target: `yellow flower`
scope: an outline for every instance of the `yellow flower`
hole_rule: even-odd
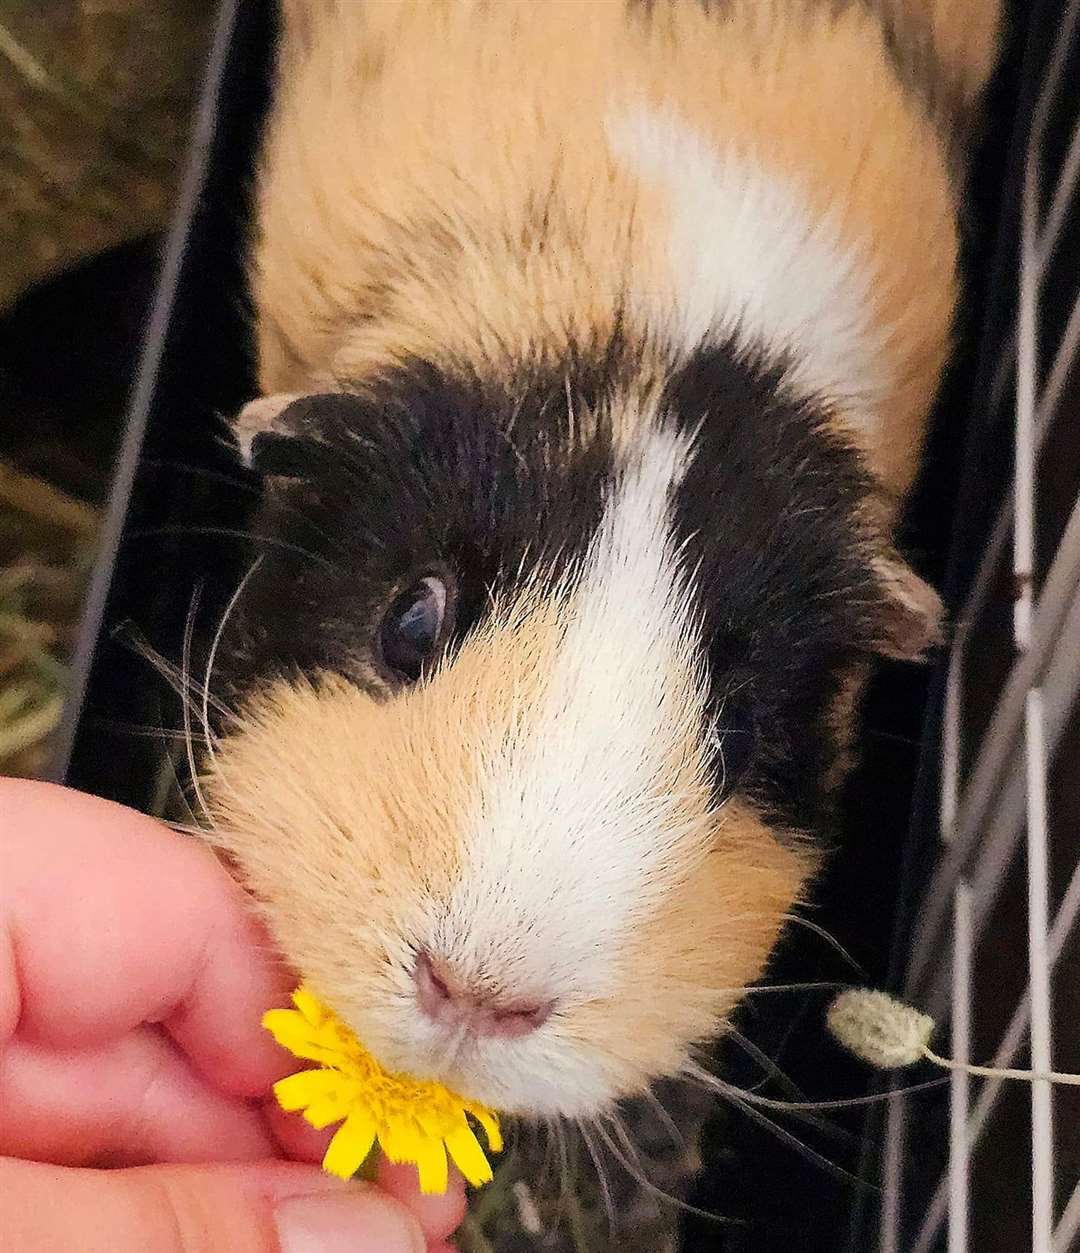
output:
[[[319,1068],[301,1071],[276,1083],[273,1090],[280,1106],[287,1111],[301,1111],[307,1122],[318,1129],[342,1122],[329,1145],[322,1164],[327,1173],[350,1179],[365,1161],[377,1140],[389,1161],[416,1163],[422,1193],[444,1193],[448,1183],[447,1152],[470,1184],[477,1186],[492,1180],[492,1169],[466,1115],[471,1116],[484,1129],[490,1150],[499,1153],[503,1145],[497,1115],[482,1105],[461,1098],[437,1082],[416,1080],[383,1070],[344,1024],[302,987],[291,996],[296,1010],[271,1010],[261,1020],[278,1043],[299,1058],[320,1063]]]

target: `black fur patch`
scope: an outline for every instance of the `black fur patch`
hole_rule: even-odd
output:
[[[434,566],[449,566],[458,581],[456,622],[451,647],[479,622],[497,592],[512,591],[515,583],[541,566],[556,569],[581,556],[597,526],[612,476],[611,440],[604,430],[584,446],[573,436],[571,413],[593,409],[612,383],[612,362],[606,353],[594,353],[555,367],[533,363],[502,379],[483,379],[466,370],[450,375],[417,361],[390,373],[363,393],[316,396],[294,403],[281,418],[296,436],[258,437],[253,448],[254,466],[269,478],[266,502],[255,530],[288,544],[271,546],[243,599],[240,628],[234,635],[228,667],[239,685],[270,672],[309,672],[327,668],[354,674],[358,657],[367,654],[382,611],[396,593]]]
[[[271,674],[336,670],[361,675],[384,609],[399,590],[430,569],[449,566],[459,583],[458,610],[452,648],[481,621],[495,595],[540,572],[557,574],[583,557],[620,472],[610,430],[603,426],[582,443],[577,418],[632,390],[637,352],[617,336],[613,342],[555,365],[533,361],[497,379],[410,362],[362,393],[318,396],[294,403],[282,419],[293,435],[258,437],[253,461],[269,481],[257,532],[274,537],[241,601],[223,663],[234,690]],[[677,542],[697,595],[714,687],[712,709],[724,751],[716,789],[726,793],[739,781],[786,822],[812,827],[827,801],[821,785],[836,754],[826,717],[848,662],[872,647],[880,593],[871,575],[857,507],[871,487],[855,452],[824,427],[824,409],[785,398],[779,365],[750,361],[723,347],[702,352],[671,375],[662,398],[667,420],[698,431],[694,460],[672,503]]]
[[[727,347],[702,350],[672,377],[665,391],[665,407],[679,421],[698,431],[696,456],[676,496],[677,523],[697,588],[714,685],[714,713],[721,728],[735,727],[740,734],[729,743],[737,758],[749,755],[745,784],[782,818],[801,827],[814,824],[827,800],[821,786],[835,760],[836,747],[826,719],[849,665],[872,648],[882,597],[867,564],[872,542],[857,509],[873,488],[856,452],[826,425],[827,407],[792,399],[781,385],[782,366],[738,357]]]

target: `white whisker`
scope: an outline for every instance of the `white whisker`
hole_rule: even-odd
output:
[[[601,1156],[591,1138],[587,1127],[582,1122],[578,1127],[582,1141],[585,1145],[593,1163],[608,1219],[609,1234],[613,1236],[616,1229],[616,1220],[613,1199]]]
[[[843,946],[840,942],[821,926],[797,914],[789,913],[784,916],[787,921],[803,927],[820,937],[844,959],[861,976],[865,977],[865,973],[859,964]]]
[[[209,723],[210,690],[217,654],[225,628],[246,586],[263,561],[263,555],[259,555],[243,577],[226,605],[212,640],[208,655],[205,677],[202,687],[201,718],[207,750],[212,761],[215,759],[214,742]]]
[[[182,700],[182,707],[186,753],[191,783],[198,804],[209,827],[214,828],[213,820],[200,785],[192,735],[192,704],[190,700]],[[190,671],[191,649],[195,622],[201,590],[201,584],[193,594],[185,623],[182,648],[181,674],[185,690],[190,691],[192,683]]]
[[[667,1192],[650,1181],[645,1174],[640,1162],[636,1149],[620,1119],[614,1113],[610,1119],[627,1152],[632,1155],[632,1162],[627,1159],[607,1134],[602,1125],[597,1121],[597,1129],[608,1149],[630,1177],[649,1194],[682,1211],[715,1223],[729,1223],[737,1221],[697,1207]]]

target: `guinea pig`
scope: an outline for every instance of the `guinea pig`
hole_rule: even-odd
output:
[[[226,708],[199,773],[214,839],[247,886],[287,960],[387,1068],[440,1080],[465,1096],[520,1115],[586,1117],[687,1068],[699,1044],[721,1033],[745,986],[756,980],[819,864],[851,752],[858,694],[874,655],[916,660],[940,637],[941,602],[895,549],[895,517],[918,467],[925,421],[947,353],[957,288],[957,216],[967,123],[994,56],[995,0],[398,0],[289,0],[259,179],[250,269],[261,391],[234,424],[239,453],[262,477],[260,548],[223,624],[212,682]]]

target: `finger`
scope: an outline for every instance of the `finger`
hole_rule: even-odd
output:
[[[449,1183],[445,1194],[425,1195],[420,1193],[416,1168],[410,1165],[396,1165],[383,1158],[378,1166],[378,1182],[384,1190],[398,1199],[416,1215],[427,1237],[437,1241],[451,1234],[460,1224],[465,1214],[465,1191],[463,1179],[455,1167],[451,1166]],[[315,1132],[298,1114],[287,1114],[268,1103],[265,1108],[267,1120],[275,1137],[289,1156],[297,1160],[312,1162],[320,1162],[335,1128]]]
[[[239,889],[205,846],[123,807],[48,784],[3,779],[0,783],[0,1047],[18,1025],[22,1037],[57,1047],[84,1046],[117,1037],[144,1022],[163,1022],[199,1068],[234,1095],[256,1095],[295,1065],[259,1026],[266,1006],[283,1003],[289,979],[269,953]]]
[[[272,1096],[261,1103],[263,1117],[272,1135],[286,1157],[296,1161],[311,1163],[320,1163],[336,1130],[336,1126],[320,1130],[313,1129],[299,1113],[283,1111]]]
[[[157,1166],[103,1173],[7,1160],[0,1162],[0,1227],[7,1248],[31,1251],[79,1249],[80,1253],[213,1253],[345,1253],[421,1253],[425,1242],[416,1222],[400,1204],[371,1186],[342,1184],[309,1167],[270,1163],[238,1167]]]
[[[380,1187],[409,1207],[418,1219],[422,1228],[429,1240],[441,1240],[453,1233],[463,1220],[465,1212],[465,1193],[464,1182],[459,1172],[451,1165],[449,1186],[444,1194],[426,1195],[420,1193],[417,1171],[413,1165],[391,1163],[384,1158],[379,1163],[377,1177]]]
[[[223,1094],[202,1081],[176,1047],[156,1028],[142,1027],[119,1040],[82,1050],[56,1051],[15,1039],[0,1057],[0,1153],[61,1164],[130,1164],[259,1160],[276,1156],[276,1144],[256,1104]]]

